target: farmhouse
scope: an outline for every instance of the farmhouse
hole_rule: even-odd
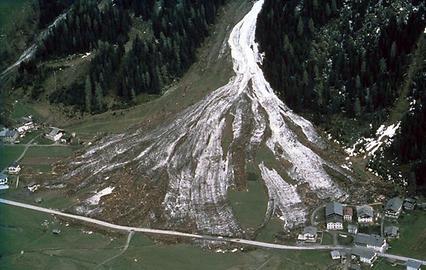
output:
[[[409,211],[414,210],[414,209],[416,205],[416,199],[412,198],[406,198],[403,203],[403,207],[404,209]]]
[[[352,248],[352,255],[359,258],[361,262],[371,265],[372,265],[377,258],[377,254],[373,251],[371,250],[358,248],[354,248],[353,250]]]
[[[339,230],[343,229],[343,205],[337,202],[331,202],[333,203],[328,203],[326,206],[326,217],[327,229],[330,230]]]
[[[10,174],[15,174],[19,173],[21,169],[20,165],[16,162],[14,162],[7,168],[7,172]]]
[[[394,218],[398,218],[400,214],[401,214],[403,201],[398,197],[394,197],[387,202],[385,206],[385,216],[387,217]]]
[[[384,233],[385,237],[392,238],[398,238],[399,236],[399,228],[395,226],[386,226],[384,229]]]
[[[422,265],[419,261],[409,260],[408,260],[406,264],[406,269],[409,270],[419,270],[421,269],[421,265]]]
[[[305,227],[302,233],[298,235],[298,240],[306,242],[316,242],[317,238],[317,228],[313,226],[307,226],[309,227]]]
[[[353,208],[351,207],[345,207],[344,210],[344,217],[343,217],[345,221],[352,222],[353,216]]]
[[[62,137],[64,134],[63,130],[60,129],[55,127],[52,127],[49,133],[45,134],[45,136],[46,138],[55,142],[59,141]]]
[[[355,236],[354,243],[354,245],[358,247],[365,247],[374,249],[374,250],[379,252],[383,252],[386,250],[387,246],[386,240],[382,237],[378,235],[374,234],[368,235],[369,234],[359,233]]]
[[[332,259],[335,260],[339,259],[341,258],[341,254],[339,250],[332,250],[330,253]]]
[[[5,143],[14,143],[17,139],[19,136],[18,132],[15,130],[5,129],[5,128],[1,131],[0,132],[0,140]]]
[[[0,174],[0,185],[6,185],[8,182],[8,178],[5,174],[1,173]]]
[[[358,223],[364,224],[368,223],[372,223],[373,221],[374,214],[373,209],[371,206],[367,205],[357,206],[357,217]]]

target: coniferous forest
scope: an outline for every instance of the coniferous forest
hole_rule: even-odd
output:
[[[196,50],[208,33],[209,26],[214,22],[218,8],[224,4],[224,0],[207,1],[209,0],[195,1],[187,0],[155,1],[119,0],[101,4],[96,0],[56,1],[39,0],[39,7],[53,7],[49,9],[42,8],[43,17],[51,19],[40,21],[40,25],[47,25],[62,12],[66,12],[66,18],[59,23],[43,41],[35,60],[21,64],[16,84],[22,86],[42,80],[44,71],[34,67],[41,61],[58,58],[77,53],[96,52],[91,64],[89,74],[85,80],[76,82],[69,87],[59,89],[48,97],[51,102],[71,105],[80,110],[92,113],[98,113],[106,110],[105,96],[113,96],[128,104],[135,102],[136,96],[142,93],[151,94],[161,94],[161,89],[183,74],[194,61]],[[141,19],[151,35],[129,39],[129,32],[136,19]],[[41,89],[33,86],[32,95],[35,99],[40,95]],[[124,50],[127,43],[130,49]]]
[[[258,21],[257,38],[265,57],[263,67],[266,77],[280,97],[295,111],[309,115],[318,124],[328,128],[331,119],[337,116],[348,119],[353,119],[372,126],[371,130],[376,130],[387,118],[397,99],[402,95],[408,96],[402,98],[413,99],[416,105],[402,119],[402,128],[388,154],[397,158],[401,164],[409,164],[412,177],[416,178],[419,185],[425,185],[423,177],[426,166],[425,136],[424,97],[423,91],[425,80],[424,72],[417,72],[411,84],[410,94],[406,94],[402,89],[403,82],[407,79],[407,73],[426,26],[426,7],[424,1],[384,1],[294,0],[283,1],[273,0],[266,0]]]

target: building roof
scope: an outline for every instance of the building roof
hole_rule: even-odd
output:
[[[402,206],[402,202],[401,198],[397,197],[396,197],[389,199],[385,206],[385,210],[390,210],[395,212],[399,211]]]
[[[16,130],[4,129],[1,131],[0,132],[0,137],[12,137],[17,136],[18,132]]]
[[[407,202],[412,203],[416,203],[417,200],[414,198],[408,197],[407,199],[406,197],[404,201]]]
[[[348,215],[352,216],[353,214],[353,208],[351,207],[345,207],[344,210],[344,215]]]
[[[399,229],[397,226],[386,226],[384,229],[384,234],[387,235],[395,236],[398,235]]]
[[[421,262],[413,260],[408,260],[406,264],[408,266],[416,269],[420,269],[420,268],[422,264]]]
[[[351,251],[352,254],[360,257],[365,258],[369,260],[372,260],[376,255],[376,253],[370,249],[358,248],[353,248]]]
[[[58,133],[62,131],[61,129],[55,127],[51,127],[51,130],[48,135],[53,137],[58,134]]]
[[[0,179],[7,179],[7,176],[5,174],[1,173],[0,174]]]
[[[333,258],[336,257],[340,257],[341,255],[339,250],[332,250],[330,253]]]
[[[370,245],[368,246],[380,247],[385,243],[385,239],[379,235],[373,234],[370,235],[362,233],[357,233],[359,234],[356,234],[354,241],[355,244],[365,246]]]
[[[335,202],[331,202],[326,205],[326,216],[334,215],[338,215],[343,216],[343,205],[341,203]]]
[[[317,228],[313,226],[307,226],[309,227],[305,227],[303,231],[303,234],[307,234],[316,235],[317,233]]]
[[[358,229],[358,226],[353,224],[348,224],[347,228],[349,229],[347,230],[354,230]]]
[[[15,161],[13,162],[8,166],[11,167],[16,167],[20,165]]]
[[[361,206],[357,206],[357,216],[360,217],[372,217],[374,216],[373,212],[373,208],[371,206],[367,205],[363,205]]]

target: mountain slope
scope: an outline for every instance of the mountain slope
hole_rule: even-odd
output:
[[[246,175],[250,168],[260,175],[269,197],[268,212],[273,212],[283,220],[283,227],[288,229],[305,222],[309,208],[324,200],[347,198],[348,187],[356,180],[350,172],[336,165],[340,155],[334,155],[333,161],[326,145],[319,136],[310,122],[291,111],[274,93],[259,66],[262,59],[255,41],[256,21],[263,4],[261,0],[256,2],[250,12],[233,28],[228,40],[231,51],[235,74],[227,84],[215,90],[196,103],[166,121],[152,127],[140,126],[119,134],[107,136],[70,163],[69,169],[62,179],[73,194],[84,194],[84,191],[106,189],[113,192],[101,199],[101,205],[91,204],[86,195],[81,196],[82,203],[76,207],[74,211],[126,223],[148,223],[152,226],[171,227],[223,235],[238,235],[244,233],[234,214],[227,197],[229,189],[243,190],[247,188]]]

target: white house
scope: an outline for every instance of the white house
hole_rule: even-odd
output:
[[[396,197],[392,198],[386,203],[385,208],[385,216],[387,217],[394,218],[398,218],[400,214],[401,214],[403,201],[399,197]]]
[[[55,142],[59,141],[62,137],[64,135],[63,130],[60,129],[55,127],[52,127],[50,132],[46,134],[45,135],[46,138]]]
[[[343,228],[343,205],[337,202],[331,202],[333,203],[328,203],[326,206],[326,217],[327,229],[330,230],[342,230]]]
[[[353,216],[353,208],[351,207],[345,207],[344,210],[344,217],[343,217],[345,221],[352,222]]]
[[[367,264],[372,265],[377,258],[377,254],[374,251],[366,249],[365,249],[356,248],[352,249],[352,255],[353,255],[359,258],[360,261]]]
[[[361,206],[357,206],[356,211],[357,209],[357,217],[358,223],[372,223],[373,221],[374,214],[373,209],[371,206],[367,205],[363,205]]]
[[[412,260],[408,260],[406,264],[406,269],[409,270],[420,270],[421,268],[422,263],[418,261]]]
[[[305,227],[302,233],[298,235],[298,239],[299,241],[310,242],[316,242],[317,238],[317,228],[313,226],[307,226],[309,227]]]
[[[8,178],[5,174],[1,173],[0,174],[0,185],[7,185],[8,183]]]
[[[337,260],[341,258],[341,254],[339,250],[332,250],[330,253],[331,257],[333,260]]]
[[[11,174],[16,174],[20,172],[21,170],[21,168],[19,164],[15,162],[13,162],[7,169],[8,173]]]
[[[362,233],[357,233],[354,240],[354,245],[360,247],[364,247],[374,249],[375,251],[383,253],[387,248],[387,243],[385,239],[379,235],[373,234],[370,235]]]

